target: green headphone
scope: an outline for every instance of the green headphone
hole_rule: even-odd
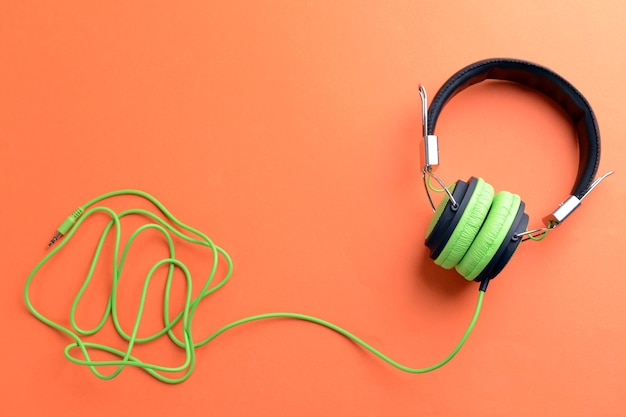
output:
[[[454,268],[468,280],[480,281],[479,294],[474,312],[466,330],[453,350],[439,362],[425,367],[410,367],[399,363],[350,332],[328,321],[309,315],[281,311],[248,316],[224,325],[207,335],[200,336],[191,328],[199,304],[220,289],[231,278],[232,262],[227,252],[212,242],[208,235],[179,220],[150,194],[137,190],[119,190],[98,196],[79,207],[59,226],[48,246],[52,247],[61,237],[66,236],[40,260],[28,276],[24,288],[24,301],[29,311],[40,321],[63,334],[69,341],[63,355],[72,362],[86,367],[100,379],[113,379],[127,367],[140,368],[158,380],[168,383],[180,383],[190,377],[196,362],[196,350],[212,341],[224,332],[259,320],[288,319],[302,320],[328,328],[347,338],[396,368],[411,373],[427,373],[448,363],[462,347],[476,323],[488,282],[502,270],[523,240],[543,233],[559,224],[579,205],[581,201],[606,175],[592,182],[598,166],[600,145],[597,124],[591,108],[579,92],[559,76],[544,68],[527,62],[497,59],[472,64],[453,76],[438,92],[429,110],[425,90],[421,87],[425,148],[424,185],[432,176],[447,194],[436,210],[428,193],[435,214],[428,227],[426,243],[435,262],[445,268]],[[455,94],[484,79],[508,80],[529,86],[552,97],[571,117],[576,128],[580,146],[579,172],[571,195],[548,218],[546,228],[526,231],[529,220],[519,196],[508,192],[494,193],[493,187],[480,178],[458,181],[448,189],[432,170],[439,162],[437,139],[434,129],[440,110]],[[31,284],[43,266],[66,246],[76,231],[92,215],[107,216],[111,219],[105,227],[97,244],[89,270],[69,312],[70,327],[65,321],[58,322],[38,311],[31,298]],[[119,319],[118,287],[129,251],[135,239],[148,229],[161,234],[169,250],[168,256],[156,261],[145,277],[134,325],[130,329],[123,326]],[[89,329],[80,328],[76,322],[76,310],[94,275],[94,271],[109,236],[112,244],[111,290],[100,323]],[[160,271],[167,273],[163,303],[163,327],[151,334],[138,333],[152,275]],[[185,354],[181,365],[174,366],[148,362],[137,356],[134,350],[136,345],[147,343],[159,338],[167,338]],[[181,260],[176,258],[174,238],[204,248],[210,268],[199,288],[192,291],[193,282],[190,271]],[[100,204],[105,200],[122,195],[145,199],[157,213],[143,209],[129,209],[118,212]],[[99,332],[109,320],[126,345],[124,349],[84,339]],[[170,314],[170,288],[175,279],[186,288],[182,311]],[[128,216],[140,216],[148,222],[138,228],[122,243],[121,232],[123,219]],[[91,355],[95,353],[107,353],[109,359],[99,360]],[[181,327],[181,335],[174,331],[174,327]],[[217,268],[220,261],[227,267]],[[218,270],[226,270],[220,278]]]
[[[428,227],[425,242],[435,263],[447,269],[455,268],[465,279],[481,282],[481,289],[485,290],[489,281],[501,272],[516,251],[521,241],[527,238],[542,235],[562,222],[597,184],[612,172],[594,181],[600,158],[600,140],[598,126],[593,112],[587,101],[578,90],[560,76],[549,69],[527,61],[504,59],[489,59],[467,66],[455,74],[440,88],[429,109],[425,89],[420,86],[420,93],[422,97],[425,161],[423,172],[425,187],[427,176],[435,178],[447,194],[436,209],[428,196],[435,213]],[[494,188],[482,179],[472,177],[467,181],[460,180],[448,189],[433,172],[433,168],[439,164],[438,144],[434,129],[441,110],[450,99],[465,89],[485,79],[510,81],[529,87],[553,99],[570,117],[576,129],[580,152],[578,175],[571,194],[553,213],[545,218],[545,227],[528,231],[529,216],[524,212],[525,204],[518,195],[505,191],[494,193]]]

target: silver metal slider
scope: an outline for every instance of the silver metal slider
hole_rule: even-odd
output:
[[[423,165],[427,168],[435,167],[439,165],[439,156],[438,137],[435,135],[428,135],[428,97],[424,86],[420,84],[419,89],[422,105],[422,132],[424,145],[423,150]]]
[[[594,181],[584,195],[580,199],[573,195],[569,196],[565,201],[561,202],[557,208],[549,215],[542,219],[548,228],[553,228],[562,222],[581,205],[582,200],[587,197],[594,188],[602,182],[605,178],[614,173],[614,171],[610,171]]]
[[[449,198],[453,208],[455,209],[459,206],[452,194],[440,178],[435,175],[433,171],[439,164],[439,157],[438,136],[428,134],[428,98],[425,87],[420,84],[419,89],[419,93],[421,98],[422,108],[422,132],[424,145],[423,150],[423,165],[422,176],[426,193],[434,213],[436,209],[430,194],[427,179],[427,175],[435,179],[442,188],[440,191],[445,191]]]

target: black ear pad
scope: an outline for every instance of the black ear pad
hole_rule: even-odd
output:
[[[473,280],[477,281],[490,280],[500,273],[512,257],[521,242],[521,238],[517,235],[526,231],[530,217],[524,212],[525,207],[525,203],[522,201],[518,210],[515,218],[503,242],[491,260],[479,275]]]
[[[452,202],[448,199],[438,219],[436,217],[432,220],[436,222],[431,232],[427,237],[425,243],[430,250],[430,255],[431,259],[436,259],[442,251],[447,243],[459,222],[464,211],[476,187],[478,181],[476,177],[471,177],[467,183],[461,180],[458,180],[452,193],[455,200],[458,204],[458,207],[454,208]]]

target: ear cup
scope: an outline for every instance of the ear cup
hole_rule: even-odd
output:
[[[493,200],[494,192],[494,188],[479,177],[476,181],[476,185],[463,212],[459,221],[440,254],[435,260],[435,263],[447,269],[453,268],[462,259],[474,240],[486,217]]]
[[[432,219],[431,220],[426,233],[426,244],[430,249],[430,255],[431,259],[437,259],[458,223],[462,213],[469,200],[469,190],[473,190],[476,186],[476,181],[470,181],[469,184],[464,181],[459,180],[450,188],[454,188],[452,191],[452,195],[459,206],[456,207],[452,204],[446,194],[439,204]]]
[[[425,243],[430,249],[430,257],[435,260],[444,248],[460,219],[468,203],[477,183],[477,179],[472,177],[467,183],[459,179],[453,187],[452,194],[458,206],[453,205],[446,194],[436,210],[435,214],[429,224]]]
[[[491,260],[483,270],[474,280],[479,281],[489,280],[498,275],[507,264],[519,246],[522,240],[519,234],[526,231],[529,223],[529,216],[524,212],[525,208],[525,204],[522,200],[512,225],[502,244]]]
[[[468,280],[474,280],[485,268],[496,254],[506,238],[519,210],[521,201],[520,196],[505,191],[497,194],[494,198],[488,214],[483,224],[471,245],[462,259],[456,266],[456,270]]]
[[[447,214],[446,219],[452,215],[454,211],[451,208],[450,200],[447,194],[446,194],[444,199],[440,202],[433,216],[430,221],[427,230],[426,237],[427,243],[430,238],[435,227],[440,221],[445,212]],[[448,187],[448,189],[452,194],[457,202],[457,196],[461,195],[461,191],[460,188],[463,188],[463,194],[467,188],[467,184],[463,183],[459,188],[459,189],[455,196],[455,191],[457,187],[463,181],[456,181],[458,182]],[[440,224],[447,222],[444,219]]]

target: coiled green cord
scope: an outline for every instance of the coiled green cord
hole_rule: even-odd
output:
[[[126,366],[139,367],[160,381],[173,384],[185,381],[193,372],[196,358],[195,350],[208,343],[227,330],[252,321],[277,318],[288,318],[307,321],[329,328],[358,344],[392,366],[410,373],[425,373],[441,367],[453,358],[463,345],[474,327],[480,311],[485,291],[480,291],[474,314],[465,333],[451,353],[438,363],[424,368],[411,368],[397,362],[343,328],[318,318],[297,313],[277,312],[246,317],[223,326],[204,339],[196,342],[192,334],[192,322],[200,302],[226,284],[232,273],[232,261],[227,252],[214,244],[205,234],[175,218],[159,201],[147,193],[136,190],[121,190],[101,195],[84,204],[64,221],[49,246],[64,234],[65,238],[36,265],[27,278],[24,289],[24,296],[27,307],[36,318],[51,327],[69,336],[74,341],[65,347],[64,356],[73,363],[86,366],[99,378],[107,380],[116,377]],[[70,312],[71,329],[44,316],[32,304],[29,293],[32,280],[45,263],[64,247],[85,220],[96,213],[105,213],[112,218],[104,229],[98,243],[86,277],[74,300]],[[156,230],[164,236],[168,244],[170,256],[155,263],[147,274],[144,282],[137,314],[131,332],[124,330],[119,322],[117,300],[118,285],[129,250],[134,240],[143,232],[151,229]],[[76,322],[76,309],[90,283],[107,237],[113,227],[115,231],[115,243],[113,253],[113,274],[111,293],[99,323],[91,329],[81,329]],[[169,267],[165,286],[163,328],[149,336],[137,337],[150,281],[154,273],[163,266]],[[192,298],[192,282],[189,270],[182,262],[176,259],[172,235],[192,243],[207,247],[212,257],[211,269],[198,295]],[[143,361],[132,355],[134,346],[152,341],[165,335],[185,352],[185,361],[179,366],[163,366]],[[169,222],[149,211],[141,209],[132,209],[117,213],[106,207],[90,207],[106,199],[120,195],[136,195],[149,200],[165,217]],[[81,337],[93,335],[103,328],[110,317],[118,334],[128,343],[124,351],[106,345],[84,341]],[[186,283],[185,303],[182,311],[174,317],[170,317],[170,291],[176,267],[183,272]],[[130,215],[144,216],[153,221],[136,229],[126,242],[120,257],[121,235],[121,218]],[[220,256],[227,262],[227,270],[223,278],[213,285]],[[92,360],[90,352],[99,351],[114,355],[118,360]],[[182,330],[182,340],[174,334],[173,327],[180,323]],[[114,370],[106,374],[101,372],[97,367],[106,367]],[[77,357],[73,354],[78,348],[83,358]]]

